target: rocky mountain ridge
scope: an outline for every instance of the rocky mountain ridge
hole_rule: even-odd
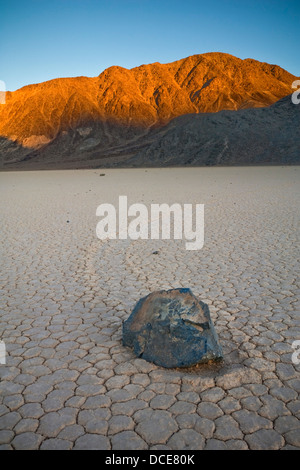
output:
[[[6,92],[6,104],[0,105],[0,152],[3,168],[43,166],[64,167],[91,167],[105,165],[136,165],[169,164],[221,164],[227,160],[219,155],[233,145],[237,128],[243,129],[243,125],[253,114],[244,112],[250,109],[254,112],[253,119],[258,119],[259,125],[265,127],[260,117],[270,115],[274,119],[282,109],[279,105],[274,111],[264,113],[260,108],[271,110],[272,105],[292,92],[291,85],[297,78],[280,67],[250,59],[242,60],[225,53],[208,53],[188,57],[169,64],[156,63],[128,69],[116,66],[108,68],[97,77],[61,78],[38,84],[26,86],[14,92]],[[167,143],[166,136],[173,135],[168,145],[171,149],[176,134],[177,147],[170,156],[164,147],[163,156],[158,150]],[[211,159],[206,151],[209,147],[213,153],[221,146],[225,147]],[[182,150],[184,139],[181,134],[188,132],[188,144]],[[231,120],[238,121],[242,119],[240,124],[226,126]],[[292,116],[297,110],[284,107],[284,114],[289,109]],[[252,137],[255,141],[255,123],[252,124]],[[231,165],[238,157],[231,156],[229,160]],[[255,155],[262,155],[252,147]],[[266,142],[261,147],[269,147]],[[223,114],[230,111],[226,118]]]

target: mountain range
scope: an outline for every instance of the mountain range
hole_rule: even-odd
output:
[[[300,163],[300,107],[291,102],[292,84],[297,78],[280,67],[250,59],[243,60],[225,53],[207,53],[192,56],[167,64],[154,63],[130,69],[114,66],[107,69],[97,77],[60,78],[41,83],[26,86],[14,92],[6,92],[5,104],[0,104],[0,152],[2,169],[93,168],[98,167],[135,166],[281,164]]]

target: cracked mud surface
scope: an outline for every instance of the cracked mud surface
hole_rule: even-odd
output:
[[[100,170],[0,173],[2,226],[1,237],[1,284],[0,339],[5,341],[7,350],[6,365],[0,365],[0,449],[300,449],[300,368],[292,362],[292,342],[300,339],[297,228],[299,221],[299,167],[215,168],[147,170],[106,170],[105,178],[99,178]],[[225,356],[222,365],[167,370],[135,357],[132,351],[121,345],[121,325],[131,312],[138,299],[152,291],[188,286],[198,298],[208,304]],[[202,251],[187,251],[183,240],[111,240],[103,242],[96,238],[96,207],[103,202],[117,203],[119,195],[128,195],[128,203],[205,203],[205,242]]]

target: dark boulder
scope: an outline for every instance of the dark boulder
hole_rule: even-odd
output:
[[[205,363],[222,359],[222,350],[212,322],[207,304],[198,300],[188,288],[182,288],[163,291],[154,292],[139,300],[128,319],[123,324],[123,344],[133,349],[136,355],[148,361],[167,368],[191,366],[200,363]]]

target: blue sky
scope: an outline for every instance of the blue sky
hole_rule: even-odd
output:
[[[5,81],[7,90],[14,90],[27,84],[39,82],[59,77],[86,75],[95,77],[112,64],[130,68],[146,63],[159,62],[164,63],[173,61],[190,55],[215,51],[226,52],[241,58],[251,58],[280,65],[295,75],[300,76],[299,43],[300,19],[299,0],[292,1],[276,0],[223,0],[217,1],[183,0],[27,0],[0,0],[0,80]]]

